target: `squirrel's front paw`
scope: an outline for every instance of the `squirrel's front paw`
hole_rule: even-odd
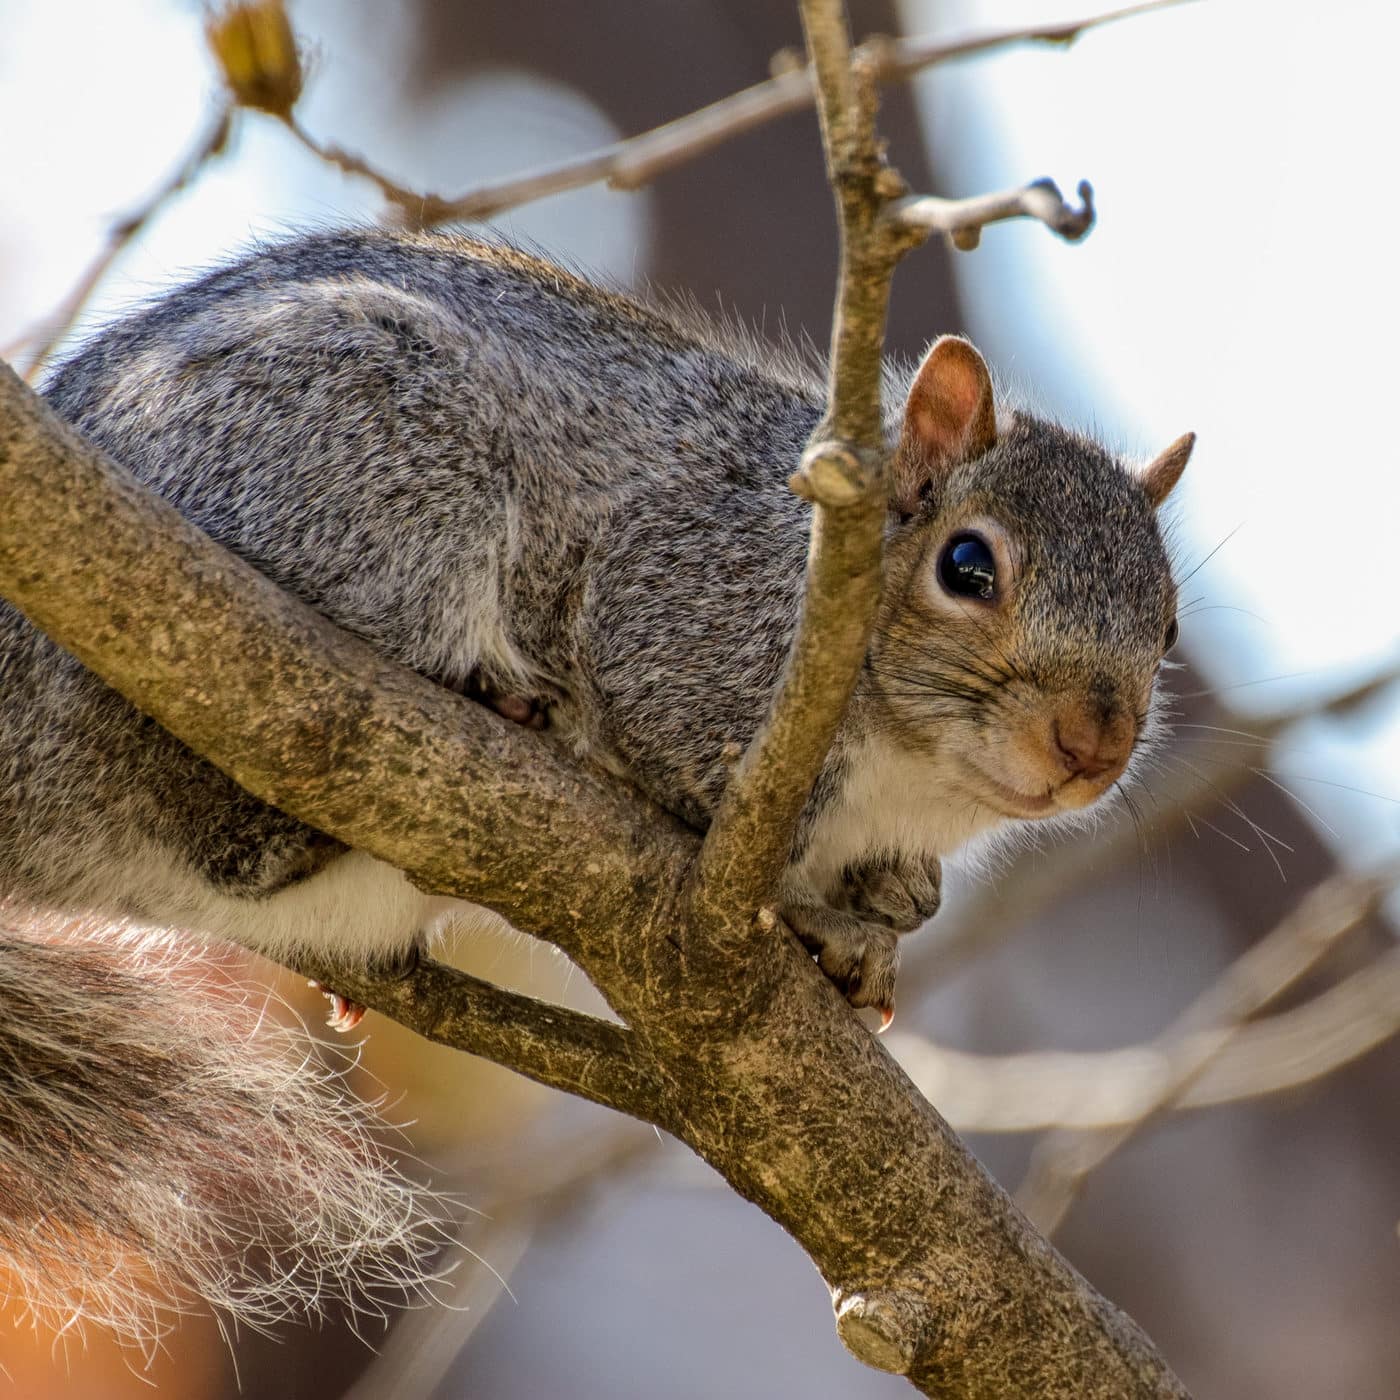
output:
[[[893,1016],[895,982],[899,963],[898,935],[886,926],[825,905],[802,905],[783,907],[782,916],[852,1006],[878,1008],[883,1014],[885,1026]]]
[[[914,931],[937,913],[941,899],[941,866],[936,857],[912,860],[902,858],[876,860],[849,867],[842,876],[843,907],[847,907],[859,918],[883,924],[897,933]]]

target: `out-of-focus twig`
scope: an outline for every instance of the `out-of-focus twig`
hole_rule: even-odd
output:
[[[1031,1220],[1048,1236],[1059,1226],[1089,1174],[1125,1145],[1139,1130],[1176,1102],[1226,1050],[1243,1025],[1289,989],[1349,932],[1374,912],[1400,873],[1395,867],[1369,876],[1339,875],[1314,888],[1280,924],[1233,963],[1152,1045],[1167,1067],[1157,1092],[1132,1121],[1097,1132],[1052,1131],[1036,1147],[1026,1179],[1017,1199]]]
[[[1200,1075],[1166,1104],[1162,1102],[1174,1066],[1155,1043],[1105,1052],[1039,1052],[996,1056],[959,1051],[910,1033],[893,1032],[886,1043],[913,1079],[959,1132],[1011,1133],[1110,1128],[1144,1119],[1160,1105],[1172,1111],[1199,1109],[1286,1091],[1320,1079],[1400,1034],[1400,951],[1390,952],[1300,1006],[1239,1028],[1224,1048],[1218,1048],[1212,1031],[1187,1036],[1180,1047],[1183,1060],[1206,1061]]]
[[[17,342],[5,348],[4,358],[12,358],[16,350],[35,342],[23,360],[21,372],[31,384],[52,353],[67,334],[117,258],[174,196],[189,186],[201,172],[207,163],[225,149],[229,138],[234,106],[226,100],[217,110],[206,129],[178,165],[145,201],[109,227],[104,243],[62,302],[38,325],[23,333]]]
[[[799,62],[777,67],[770,78],[649,131],[537,170],[487,182],[452,198],[407,188],[362,157],[315,138],[289,114],[284,120],[302,145],[345,172],[371,180],[406,223],[419,228],[450,221],[479,221],[539,199],[604,181],[613,189],[631,190],[735,137],[778,118],[814,105],[816,91],[811,68]],[[1023,43],[1069,44],[1089,30],[1123,19],[1180,4],[1186,0],[1149,0],[1143,3],[1044,26],[1020,26],[946,40],[926,36],[908,39],[874,38],[860,47],[857,55],[875,82],[886,84],[907,80],[932,65]],[[926,201],[914,218],[933,218],[932,207]],[[975,238],[958,246],[975,247]]]

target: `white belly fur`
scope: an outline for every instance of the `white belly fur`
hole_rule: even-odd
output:
[[[795,873],[800,879],[821,891],[830,891],[843,869],[881,851],[921,859],[949,856],[976,835],[1004,820],[995,810],[953,794],[946,776],[937,763],[897,751],[877,737],[867,740],[849,756],[848,777],[842,792],[821,813]]]
[[[427,895],[413,886],[400,870],[361,852],[351,851],[334,859],[322,871],[267,898],[247,898],[215,891],[190,871],[169,861],[165,852],[153,847],[140,857],[123,861],[120,872],[107,867],[70,906],[70,912],[101,916],[113,914],[113,892],[130,890],[130,912],[119,915],[120,922],[231,941],[275,958],[299,947],[353,959],[383,958],[405,950],[416,939],[448,922],[501,922],[489,912],[453,899]]]

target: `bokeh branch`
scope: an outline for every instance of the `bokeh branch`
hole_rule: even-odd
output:
[[[617,190],[632,190],[746,132],[814,104],[817,96],[812,71],[801,63],[775,61],[773,77],[649,131],[541,169],[485,183],[453,197],[412,189],[365,157],[312,134],[295,111],[304,83],[298,45],[279,0],[252,0],[213,17],[208,26],[209,43],[223,72],[227,91],[205,133],[151,197],[110,227],[103,246],[57,308],[0,353],[11,357],[24,347],[23,371],[31,383],[71,328],[119,255],[177,193],[189,186],[212,158],[226,149],[235,110],[241,106],[275,117],[310,154],[347,174],[371,182],[406,226],[425,227],[448,222],[477,222],[546,197],[602,182]],[[1088,31],[1124,19],[1190,2],[1186,0],[1152,0],[1044,26],[1018,26],[946,40],[927,36],[897,39],[873,38],[860,47],[872,80],[882,84],[904,81],[937,64],[1026,43],[1069,44]],[[943,228],[956,214],[935,207],[966,202],[926,199],[910,217],[938,223],[959,248],[976,247],[976,230],[996,218],[1015,217],[1012,212],[961,222],[959,228]]]
[[[540,169],[484,183],[453,197],[409,189],[364,158],[317,139],[289,114],[283,119],[304,147],[347,173],[369,179],[405,223],[419,228],[446,222],[478,222],[533,201],[601,182],[616,190],[633,190],[730,140],[781,117],[811,107],[818,99],[813,70],[802,63],[783,63],[781,54],[770,78],[652,130]],[[946,40],[927,36],[899,39],[875,38],[860,46],[861,60],[874,84],[902,82],[937,64],[1027,43],[1069,44],[1088,31],[1119,20],[1178,5],[1187,0],[1154,0],[1045,26],[1018,26]]]
[[[1058,1228],[1088,1176],[1184,1094],[1227,1049],[1246,1023],[1285,993],[1346,935],[1373,914],[1396,881],[1396,870],[1369,876],[1338,875],[1314,889],[1271,933],[1248,950],[1159,1037],[1153,1047],[1167,1067],[1156,1094],[1131,1121],[1095,1133],[1053,1131],[1038,1143],[1017,1201],[1047,1235]]]
[[[1263,1097],[1305,1086],[1358,1059],[1400,1034],[1400,953],[1390,951],[1295,1008],[1240,1026],[1223,1046],[1214,1031],[1187,1034],[1179,1047],[1182,1062],[1202,1065],[1199,1076],[1173,1092],[1171,1059],[1157,1042],[1101,1052],[1034,1052],[996,1056],[964,1052],[909,1033],[894,1032],[887,1044],[917,1084],[960,1132],[1019,1133],[1059,1129],[1088,1130],[1140,1123],[1158,1112],[1195,1110]]]
[[[88,302],[120,254],[147,228],[153,218],[179,193],[190,186],[211,160],[227,149],[235,105],[224,98],[196,142],[171,173],[148,198],[110,226],[101,247],[62,302],[36,327],[21,334],[8,353],[27,347],[22,363],[25,376],[32,383],[54,350],[72,328]]]

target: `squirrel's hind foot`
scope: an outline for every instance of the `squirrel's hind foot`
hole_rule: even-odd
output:
[[[550,726],[551,698],[543,695],[530,695],[498,690],[478,672],[473,672],[464,685],[458,687],[462,693],[488,707],[511,722],[533,730],[543,730]]]
[[[314,980],[308,984],[327,998],[329,1005],[326,1023],[329,1028],[339,1033],[349,1033],[358,1027],[366,1013],[366,1006],[351,999]],[[417,968],[422,952],[422,935],[400,952],[377,961],[376,968],[394,976],[405,979]]]

